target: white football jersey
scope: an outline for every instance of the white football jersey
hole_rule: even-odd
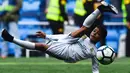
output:
[[[75,62],[76,61],[77,61],[85,59],[90,58],[96,55],[97,48],[95,46],[90,40],[88,37],[84,36],[81,38],[74,38],[70,36],[65,35],[64,37],[64,35],[60,35],[60,37],[58,34],[59,39],[54,37],[56,37],[56,35],[52,38],[52,36],[50,37],[50,36],[48,37],[55,40],[57,40],[50,43],[52,43],[51,47],[49,47],[50,49],[53,45],[53,49],[58,47],[60,49],[64,49],[69,50],[70,49],[76,53],[78,54],[74,56],[76,57],[73,58]],[[69,47],[66,47],[67,46]]]
[[[74,38],[70,36],[66,36],[66,37],[59,39],[56,41],[52,41],[48,44],[50,44],[50,46],[47,50],[47,54],[48,52],[50,56],[51,55],[59,59],[61,59],[65,61],[65,62],[69,62],[73,63],[71,62],[76,62],[82,60],[90,58],[92,59],[92,67],[93,73],[98,73],[98,62],[96,58],[96,53],[97,49],[93,43],[92,43],[88,37],[84,36],[81,38]]]

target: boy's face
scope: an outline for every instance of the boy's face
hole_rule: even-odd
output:
[[[90,37],[91,41],[96,42],[98,42],[101,38],[101,32],[99,28],[97,27],[91,32]]]

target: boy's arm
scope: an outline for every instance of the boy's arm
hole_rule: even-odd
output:
[[[68,36],[67,34],[58,34],[56,35],[46,35],[46,39],[47,38],[54,40],[58,40],[64,38]]]
[[[92,73],[99,73],[99,65],[97,60],[94,56],[92,59]]]
[[[52,35],[48,35],[41,31],[37,31],[39,32],[36,32],[36,36],[46,39],[45,38],[53,39],[56,40],[56,39],[60,39],[64,38],[68,36],[68,34],[64,34]]]

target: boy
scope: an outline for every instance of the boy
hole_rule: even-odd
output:
[[[95,46],[96,43],[103,38],[105,38],[107,34],[107,32],[105,28],[101,25],[98,25],[91,33],[89,38],[83,35],[86,33],[87,33],[87,29],[90,28],[93,23],[100,13],[107,12],[111,12],[117,14],[118,12],[114,6],[110,5],[103,1],[99,7],[91,14],[86,18],[84,22],[82,27],[78,30],[73,32],[68,35],[63,35],[56,41],[50,39],[53,39],[53,34],[51,37],[42,32],[37,32],[37,36],[39,36],[49,40],[48,42],[44,44],[42,43],[34,43],[20,40],[15,38],[6,31],[6,29],[3,30],[1,35],[5,41],[8,41],[16,44],[26,48],[28,49],[35,50],[39,50],[43,52],[45,52],[54,57],[65,61],[68,62],[73,63],[82,60],[90,58],[92,59],[92,69],[93,73],[99,73],[98,64],[98,62],[96,58],[96,54],[97,48]],[[57,37],[58,39],[58,34]]]

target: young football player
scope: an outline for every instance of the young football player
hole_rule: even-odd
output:
[[[99,69],[98,62],[96,58],[96,53],[97,49],[95,45],[97,42],[106,37],[107,33],[107,32],[103,25],[99,25],[91,32],[90,37],[84,36],[87,32],[87,29],[90,28],[91,28],[91,26],[94,22],[98,16],[104,12],[111,12],[115,14],[119,13],[118,12],[114,6],[107,3],[103,1],[99,7],[92,13],[87,17],[83,23],[83,26],[79,29],[67,35],[51,35],[49,36],[42,32],[37,32],[37,36],[43,37],[44,38],[49,41],[43,44],[44,43],[36,43],[20,40],[15,38],[6,31],[6,29],[3,29],[2,31],[2,35],[1,35],[4,40],[7,41],[14,43],[27,49],[35,50],[39,50],[43,52],[45,52],[54,57],[58,59],[64,60],[66,62],[74,63],[78,61],[90,58],[92,59],[92,72],[95,73],[99,73]],[[52,39],[55,37],[60,38],[56,40],[54,40]]]

